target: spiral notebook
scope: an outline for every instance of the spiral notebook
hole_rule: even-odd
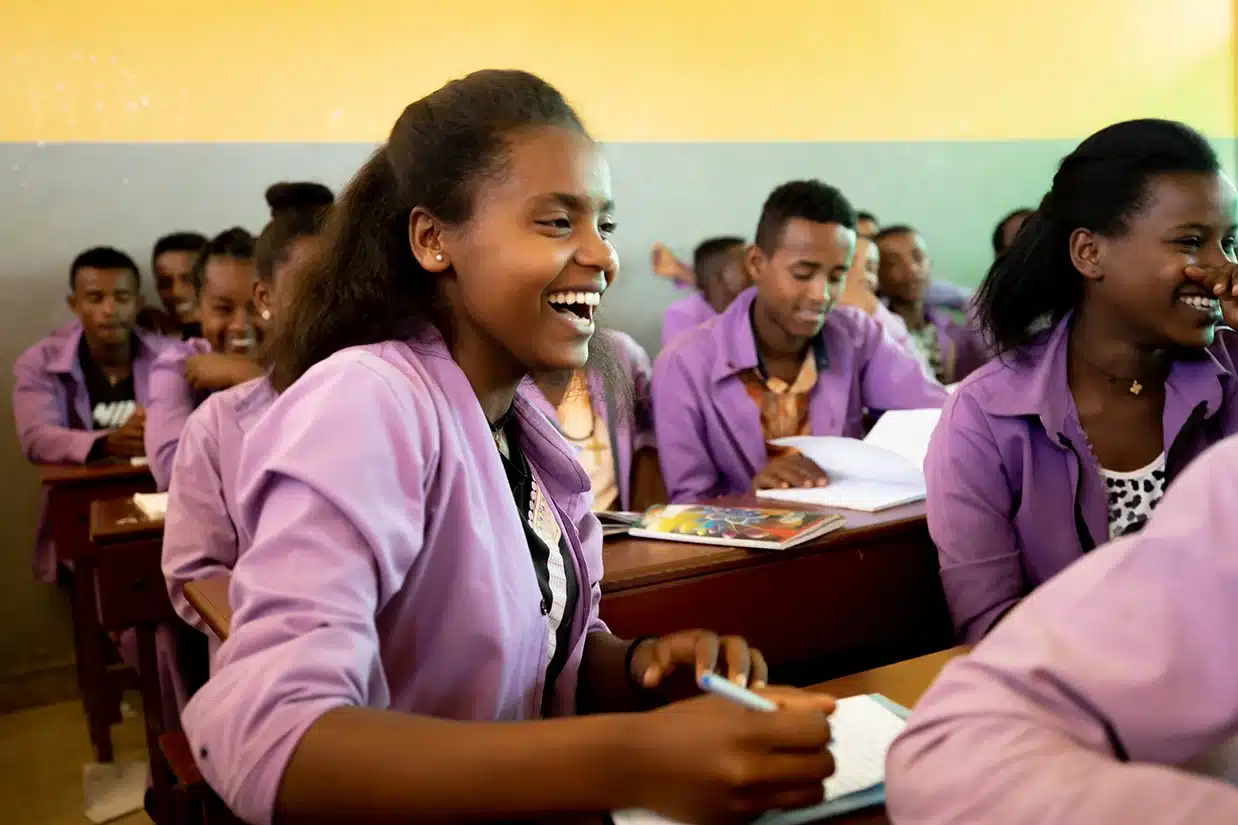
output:
[[[835,757],[836,773],[825,781],[826,799],[820,804],[796,810],[770,812],[758,819],[754,825],[805,825],[884,803],[884,764],[889,746],[905,726],[906,709],[877,694],[850,697],[839,700],[831,721],[832,743],[830,748]],[[649,811],[625,810],[612,813],[613,825],[679,825]]]

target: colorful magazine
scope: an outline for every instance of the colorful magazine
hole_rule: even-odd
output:
[[[722,507],[705,505],[665,505],[651,508],[629,534],[633,537],[761,549],[786,549],[808,541],[842,527],[845,521],[841,515],[821,512],[809,512],[779,509]]]

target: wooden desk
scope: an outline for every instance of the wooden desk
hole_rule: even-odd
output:
[[[97,599],[97,617],[103,629],[114,634],[134,628],[138,655],[138,675],[153,793],[153,815],[156,822],[168,822],[174,804],[168,764],[159,743],[173,721],[164,719],[156,636],[159,626],[167,624],[175,628],[179,622],[169,599],[161,567],[163,520],[148,518],[128,497],[93,501],[90,510],[90,552],[78,556],[78,576],[88,567],[93,574]]]
[[[90,545],[90,505],[93,500],[155,491],[155,484],[148,467],[110,461],[83,465],[38,465],[37,469],[47,497],[47,519],[58,562],[68,571],[72,594],[75,655],[79,684],[96,761],[109,762],[114,758],[109,726],[120,721],[119,704],[121,685],[109,672],[106,663],[110,643],[101,632],[96,614],[96,597],[92,561],[88,558]]]
[[[228,639],[232,613],[229,601],[230,576],[225,574],[185,584],[185,597],[220,641]]]
[[[756,551],[718,546],[622,538],[605,544],[601,616],[621,638],[663,634],[692,627],[706,627],[720,633],[742,635],[762,651],[773,668],[848,656],[877,661],[898,661],[950,646],[952,630],[939,579],[937,553],[927,531],[922,502],[873,514],[836,510],[848,520],[845,527],[808,544],[785,551]],[[748,497],[725,499],[722,503],[744,506],[790,507]]]
[[[880,693],[897,703],[909,708],[913,707],[935,679],[945,664],[968,651],[969,647],[961,646],[822,683],[814,688],[840,698],[871,693]],[[882,807],[857,812],[828,821],[840,825],[890,825],[890,821]]]

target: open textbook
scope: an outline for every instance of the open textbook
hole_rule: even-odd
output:
[[[829,485],[821,488],[761,490],[757,496],[787,502],[818,505],[873,512],[924,499],[926,494],[923,464],[930,438],[940,418],[941,411],[937,409],[886,411],[863,440],[839,437],[806,436],[778,439],[774,444],[795,449],[821,467],[831,479]]]
[[[826,799],[821,804],[797,810],[772,812],[756,820],[755,825],[801,825],[824,820],[853,811],[882,804],[884,800],[884,763],[889,746],[904,727],[907,711],[882,696],[873,694],[840,699],[830,719],[832,738],[830,747],[835,759],[835,774],[825,781]],[[627,810],[611,813],[615,825],[676,825],[663,817],[646,811]]]

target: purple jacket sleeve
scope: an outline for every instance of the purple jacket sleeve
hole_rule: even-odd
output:
[[[239,523],[252,540],[234,569],[230,597],[234,610],[231,634],[219,651],[211,678],[187,706],[182,721],[205,778],[231,809],[247,822],[269,824],[284,771],[303,734],[326,712],[344,706],[387,707],[390,695],[381,663],[376,616],[400,587],[420,551],[426,507],[425,486],[438,451],[437,422],[426,391],[408,392],[408,379],[373,354],[340,354],[317,366],[284,392],[247,434],[240,464]]]
[[[603,541],[601,523],[589,506],[582,506],[582,514],[577,523],[582,552],[586,559],[590,575],[589,604],[587,612],[586,634],[595,632],[610,633],[609,628],[600,617],[601,583],[603,575]],[[583,501],[591,503],[591,496],[586,496]]]
[[[988,424],[965,386],[946,403],[940,421],[930,441],[924,465],[928,493],[926,502],[929,531],[938,549],[943,587],[960,640],[976,643],[1023,595],[1024,585],[1021,561],[1010,516],[1014,499],[1002,467],[1002,460]]]
[[[1099,548],[1032,593],[970,656],[949,666],[917,706],[908,726],[889,752],[887,767],[888,810],[898,825],[1093,825],[1097,823],[1156,823],[1160,825],[1227,825],[1238,821],[1238,788],[1196,774],[1238,728],[1238,647],[1230,643],[1238,616],[1238,442],[1231,438],[1197,460],[1171,487],[1144,531]]]
[[[162,566],[171,602],[178,615],[187,623],[204,633],[211,633],[198,613],[185,599],[184,588],[186,583],[229,572],[235,566],[238,550],[237,532],[226,509],[219,460],[217,420],[208,401],[189,417],[181,437],[171,477],[162,551]]]
[[[150,469],[159,491],[166,491],[169,485],[173,466],[182,431],[197,402],[195,393],[185,376],[185,365],[188,358],[199,351],[206,342],[191,341],[172,345],[159,355],[152,366],[149,381],[150,402],[148,407],[144,441]]]
[[[941,409],[949,394],[935,379],[927,375],[920,362],[905,351],[878,321],[850,307],[841,307],[832,311],[853,313],[861,331],[860,357],[863,365],[861,388],[864,406],[874,410],[925,409]]]
[[[18,438],[27,461],[39,463],[84,463],[98,438],[106,437],[111,430],[94,430],[72,429],[67,427],[62,403],[57,397],[55,379],[45,366],[46,354],[42,345],[37,345],[18,357],[14,367],[13,409]]]
[[[653,364],[653,410],[660,466],[670,501],[674,503],[700,502],[717,496],[720,485],[720,473],[707,448],[701,404],[706,402],[692,385],[682,357],[691,353],[686,347],[673,347],[660,354]]]

